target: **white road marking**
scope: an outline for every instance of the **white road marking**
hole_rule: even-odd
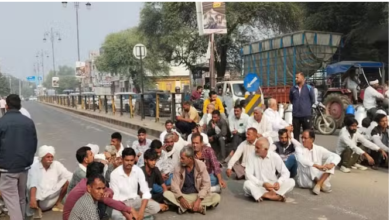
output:
[[[86,126],[87,129],[90,129],[95,130],[99,132],[102,132],[102,130],[98,128],[91,126]]]
[[[341,207],[337,207],[332,205],[328,205],[329,208],[337,210],[342,212],[346,214],[347,214],[360,218],[360,219],[369,220],[369,218],[363,215],[347,209]]]

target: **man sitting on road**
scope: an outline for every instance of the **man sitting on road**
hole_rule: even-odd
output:
[[[74,172],[72,178],[70,182],[67,191],[67,195],[86,175],[86,169],[88,165],[94,161],[94,156],[92,152],[90,147],[83,146],[76,151],[76,158],[79,164],[75,171]]]
[[[272,138],[274,131],[273,133],[272,124],[272,120],[270,120],[266,117],[263,117],[263,110],[261,107],[257,107],[254,109],[254,113],[253,116],[248,119],[247,128],[253,127],[254,128],[258,131],[257,132],[258,137],[266,137],[270,143],[271,145],[273,142],[273,138]]]
[[[71,213],[74,207],[77,208],[76,203],[84,194],[88,192],[88,188],[87,185],[88,179],[94,176],[103,174],[104,165],[99,162],[92,162],[87,166],[86,170],[86,177],[81,180],[70,192],[67,197],[64,205],[63,220],[68,220]],[[106,206],[111,207],[111,208],[120,212],[125,216],[126,220],[132,220],[132,217],[138,216],[137,211],[126,205],[122,202],[113,200],[113,191],[109,188],[105,186],[104,192],[104,196],[100,199],[97,200],[97,205],[96,209],[99,209],[99,214],[97,219],[101,219],[105,215]]]
[[[203,114],[207,114],[207,108],[209,104],[214,104],[215,110],[218,110],[221,114],[225,114],[225,109],[224,109],[222,101],[219,99],[217,93],[215,91],[211,91],[209,94],[209,98],[204,101],[203,112]]]
[[[122,158],[120,157],[116,157],[117,153],[116,147],[112,145],[107,145],[109,146],[106,146],[104,154],[108,163],[107,164],[105,167],[103,174],[104,174],[106,182],[106,184],[109,188],[110,176],[113,170],[117,168],[118,166],[122,165]]]
[[[208,123],[212,120],[212,113],[215,109],[215,105],[211,103],[207,106],[207,113],[203,115],[200,121],[199,120],[199,125],[201,126],[203,130],[207,132],[207,127]]]
[[[120,166],[111,173],[111,178],[110,187],[114,193],[113,199],[124,202],[126,205],[130,206],[138,211],[139,219],[143,219],[145,215],[145,217],[153,215],[159,212],[161,208],[160,204],[151,199],[150,191],[144,174],[141,168],[135,165],[136,158],[136,154],[133,148],[125,148],[122,153],[122,157],[123,165]],[[112,220],[120,220],[124,219],[122,214],[119,211],[115,210],[112,213]],[[141,199],[138,193],[140,191],[143,199]]]
[[[191,104],[189,101],[185,101],[182,106],[183,108],[182,115],[180,116],[176,116],[176,127],[181,133],[185,135],[189,135],[190,134],[192,129],[196,126],[199,121],[199,115],[197,111]]]
[[[227,176],[230,177],[232,173],[232,169],[235,173],[237,179],[243,179],[245,176],[245,169],[246,165],[249,155],[254,153],[255,149],[255,143],[257,139],[257,131],[255,128],[251,127],[247,129],[246,136],[246,140],[240,144],[232,156],[225,161],[228,162],[228,167],[226,171]],[[241,163],[239,163],[240,158],[241,159]]]
[[[209,147],[203,143],[203,136],[202,136],[198,133],[197,133],[192,136],[191,142],[192,140],[192,146],[194,150],[195,154],[195,159],[202,161],[205,163],[207,170],[210,176],[211,186],[211,192],[220,192],[221,188],[225,188],[226,184],[222,178],[221,171],[221,165],[216,156],[215,153],[211,147]]]
[[[272,151],[267,150],[271,147],[267,138],[261,137],[255,142],[255,152],[249,155],[246,165],[245,171],[247,180],[244,183],[244,191],[247,196],[252,196],[258,203],[265,199],[284,202],[285,200],[285,194],[293,190],[295,183],[294,179],[290,178],[290,174],[288,170],[279,155]],[[280,177],[276,174],[278,173]]]
[[[95,220],[100,219],[96,203],[104,197],[105,182],[104,177],[100,174],[97,175],[94,175],[88,178],[86,185],[87,191],[76,203],[70,214],[69,220]]]
[[[371,85],[367,87],[364,92],[363,105],[367,111],[367,116],[371,118],[371,120],[378,109],[377,100],[385,100],[385,96],[376,90],[380,87],[379,85],[379,81],[377,80],[374,81],[370,81],[369,84]],[[387,106],[384,106],[384,109],[387,109],[387,114],[388,112],[388,100],[387,102]]]
[[[144,128],[140,128],[138,131],[138,140],[135,140],[132,144],[131,148],[133,148],[137,154],[136,161],[137,159],[137,166],[141,167],[145,165],[144,164],[143,153],[149,148],[152,141],[149,139],[147,139],[147,136],[146,131]]]
[[[360,148],[358,146],[358,142],[362,144],[363,146],[368,148],[374,151],[378,151],[382,154],[384,158],[388,158],[386,152],[381,149],[376,145],[368,140],[362,135],[358,132],[356,132],[358,123],[356,119],[348,117],[344,121],[345,126],[340,131],[336,149],[336,153],[342,157],[341,161],[340,165],[341,165],[340,171],[347,173],[351,172],[350,168],[362,170],[366,170],[367,168],[357,163],[358,160],[361,154],[367,159],[369,164],[372,165],[374,164],[374,161],[370,155]]]
[[[54,160],[55,151],[54,147],[44,145],[39,148],[38,153],[39,161],[34,163],[28,173],[27,191],[29,196],[29,205],[33,212],[35,212],[35,218],[42,218],[42,211],[47,211],[49,210],[62,212],[63,210],[62,199],[65,197],[69,183],[72,177],[72,173],[67,170],[60,162]],[[27,216],[31,216],[34,213],[30,212]]]
[[[290,177],[293,178],[297,175],[297,163],[295,153],[295,147],[293,143],[289,141],[291,137],[292,132],[286,129],[280,129],[278,133],[279,137],[279,141],[275,142],[271,145],[270,150],[276,152],[281,157],[290,173]]]
[[[174,168],[177,164],[174,165],[172,162],[172,154],[170,158],[166,155],[168,154],[166,150],[172,151],[173,147],[173,139],[172,135],[170,139],[168,136],[168,139],[164,145],[163,147],[162,143],[158,140],[153,140],[151,144],[150,148],[157,156],[156,160],[156,164],[155,166],[159,169],[163,179],[164,183],[167,187],[167,189],[170,189],[171,181],[173,174],[173,170]]]
[[[191,143],[192,138],[193,134],[200,134],[203,138],[203,143],[208,146],[211,147],[210,143],[209,142],[207,134],[201,132],[201,128],[200,126],[196,126],[193,130],[192,128],[192,132],[187,138],[187,142],[190,143]]]
[[[202,86],[197,86],[197,89],[193,91],[191,97],[191,101],[195,101],[200,99],[201,97],[202,92],[203,88]]]
[[[278,134],[277,136],[277,132],[281,129],[287,129],[289,133],[293,132],[293,128],[291,124],[290,126],[285,120],[284,122],[283,118],[279,115],[278,108],[277,100],[272,98],[268,100],[268,107],[264,112],[264,116],[272,123],[273,137],[274,141],[276,141]]]
[[[121,157],[122,152],[124,149],[124,147],[122,143],[122,135],[118,132],[114,132],[111,136],[111,145],[115,146],[115,147],[117,151],[117,153],[116,157]]]
[[[216,207],[220,202],[221,198],[219,194],[209,193],[211,188],[210,181],[210,177],[205,164],[201,161],[195,159],[194,150],[191,146],[185,146],[180,153],[180,164],[175,169],[172,181],[171,191],[165,191],[164,194],[165,199],[178,208],[178,213],[180,214],[184,213],[188,210],[194,212],[198,212],[206,215],[206,207]]]
[[[230,138],[230,133],[227,122],[222,118],[221,117],[220,113],[217,109],[212,112],[212,119],[209,123],[207,129],[207,134],[209,137],[209,141],[214,151],[223,158],[226,158],[226,142],[228,138],[229,136]]]
[[[388,119],[387,115],[381,114],[377,114],[374,119],[377,122],[378,126],[373,129],[371,133],[372,139],[373,142],[383,150],[385,151],[388,156],[389,152],[389,134],[388,123]],[[381,153],[376,152],[372,152],[371,155],[374,158],[375,162],[375,166],[371,167],[376,170],[380,165],[385,164],[383,165],[388,166],[388,160],[383,160],[383,157]]]
[[[236,105],[235,107],[234,105],[234,115],[229,115],[229,128],[232,135],[232,140],[231,145],[232,151],[236,150],[239,145],[245,140],[247,125],[249,116],[246,114],[242,112],[242,108],[240,105]]]
[[[147,149],[143,155],[144,159],[146,165],[141,168],[143,171],[145,175],[150,191],[151,191],[152,199],[153,200],[159,203],[161,208],[161,211],[165,211],[169,208],[168,207],[164,202],[164,200],[163,193],[168,190],[167,187],[164,182],[162,175],[160,171],[155,165],[156,165],[157,155],[152,149]]]
[[[165,123],[165,126],[166,130],[161,133],[160,136],[160,140],[163,144],[164,143],[164,139],[167,133],[168,134],[173,134],[171,133],[176,132],[173,128],[173,122],[171,120],[167,120]]]
[[[302,134],[302,146],[297,140],[293,139],[291,140],[296,148],[296,154],[298,165],[297,175],[296,180],[298,186],[302,188],[311,188],[314,194],[319,195],[321,191],[328,193],[332,191],[330,181],[331,175],[334,175],[335,167],[341,160],[340,156],[332,152],[321,146],[314,144],[315,138],[315,132],[312,130],[305,130]]]

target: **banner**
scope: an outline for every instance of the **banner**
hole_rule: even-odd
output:
[[[201,33],[206,34],[226,34],[227,32],[226,10],[224,2],[201,2],[201,16],[202,14],[201,24],[199,24],[203,30],[199,32]]]
[[[55,88],[59,87],[59,77],[52,77],[52,87]]]
[[[84,78],[86,77],[86,73],[85,62],[76,62],[76,71],[75,73],[76,77],[80,78]]]

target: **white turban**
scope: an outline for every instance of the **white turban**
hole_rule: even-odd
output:
[[[377,110],[376,113],[376,114],[380,114],[387,115],[385,111],[380,109],[381,110]]]
[[[40,147],[38,151],[38,155],[39,161],[48,154],[50,154],[54,156],[55,155],[55,151],[54,147],[45,145],[44,145]]]
[[[94,155],[99,154],[100,149],[98,145],[92,144],[90,143],[85,146],[92,148],[91,149],[91,150]]]
[[[375,81],[371,81],[369,82],[371,86],[372,85],[379,84],[379,81],[377,80],[373,80]]]

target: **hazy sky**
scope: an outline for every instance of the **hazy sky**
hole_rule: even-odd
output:
[[[48,53],[49,57],[44,59],[45,69],[45,74],[52,69],[52,53],[50,39],[45,44],[43,40],[44,33],[48,31],[52,27],[61,34],[61,42],[55,41],[55,50],[56,70],[61,65],[68,65],[74,67],[77,59],[76,13],[73,2],[68,2],[67,8],[63,8],[61,2],[55,3],[0,3],[0,70],[20,78],[34,75],[34,64],[37,60],[36,55],[38,51],[43,50]],[[81,61],[87,59],[90,51],[99,49],[107,34],[115,32],[136,26],[139,21],[139,14],[143,4],[134,2],[130,3],[92,3],[91,10],[86,10],[85,2],[80,4],[79,15],[80,47]]]

